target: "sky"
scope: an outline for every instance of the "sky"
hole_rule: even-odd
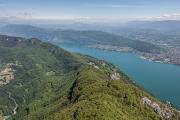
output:
[[[180,0],[0,0],[0,17],[18,18],[27,19],[82,19],[109,19],[114,20],[114,19],[118,20],[141,19],[180,19]]]

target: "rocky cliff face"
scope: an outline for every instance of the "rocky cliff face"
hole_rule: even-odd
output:
[[[14,68],[10,67],[12,66],[8,64],[6,65],[4,66],[6,67],[0,68],[0,86],[5,85],[9,83],[13,80],[14,80],[14,72],[16,71],[12,69]]]

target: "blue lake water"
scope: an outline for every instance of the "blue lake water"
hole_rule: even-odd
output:
[[[163,101],[170,101],[173,105],[179,109],[180,109],[180,66],[172,65],[168,64],[164,64],[151,62],[147,60],[141,59],[138,55],[131,53],[127,53],[112,51],[107,51],[80,46],[72,45],[61,45],[59,46],[69,51],[76,52],[83,54],[89,55],[95,57],[99,59],[105,60],[112,63],[134,80],[136,83],[144,88],[158,98]]]

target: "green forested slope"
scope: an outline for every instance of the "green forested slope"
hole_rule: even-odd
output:
[[[150,105],[143,104],[142,99],[145,96],[154,102],[158,103],[162,108],[166,106],[132,83],[127,76],[120,72],[112,65],[104,61],[100,61],[90,57],[72,53],[65,51],[62,49],[48,43],[45,43],[35,39],[26,39],[14,37],[0,36],[0,67],[2,70],[8,66],[13,69],[14,77],[9,83],[0,86],[0,116],[9,116],[9,119],[20,120],[159,120],[165,118],[160,116]],[[176,110],[168,107],[172,114],[170,119],[178,120],[178,116]],[[14,109],[18,104],[17,108],[14,113]]]

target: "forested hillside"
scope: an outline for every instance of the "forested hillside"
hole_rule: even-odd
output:
[[[180,119],[178,111],[169,105],[168,104],[164,104],[137,86],[124,74],[118,70],[112,65],[104,61],[98,60],[89,56],[83,56],[79,54],[68,52],[56,46],[49,43],[42,42],[36,39],[29,39],[5,36],[1,35],[0,38],[0,109],[0,119],[13,120],[162,120],[160,119],[176,120]]]

